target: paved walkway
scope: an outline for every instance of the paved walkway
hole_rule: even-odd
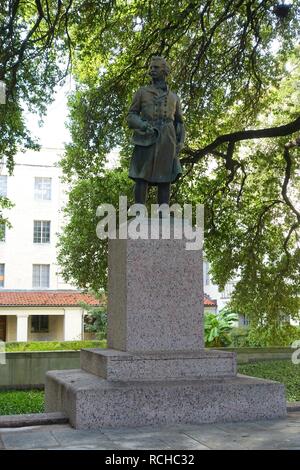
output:
[[[66,424],[58,425],[45,425],[31,427],[0,429],[0,449],[19,449],[88,450],[198,450],[221,449],[300,449],[300,411],[289,413],[287,418],[265,421],[193,425],[152,426],[147,427],[114,429],[103,428],[97,431],[87,431],[75,430]]]

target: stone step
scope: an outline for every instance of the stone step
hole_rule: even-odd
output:
[[[217,351],[209,349],[203,349],[193,352],[178,351],[174,352],[148,353],[131,353],[109,349],[83,349],[80,354],[81,368],[86,371],[111,381],[116,380],[169,380],[188,378],[194,379],[208,377],[231,377],[236,375],[236,362],[235,353],[231,352]]]
[[[284,386],[277,382],[243,376],[190,380],[172,380],[119,382],[106,380],[81,370],[49,371],[46,377],[46,409],[49,413],[54,410],[59,410],[64,412],[68,415],[71,425],[79,429],[95,429],[103,427],[117,427],[126,426],[131,427],[158,424],[172,424],[186,423],[195,424],[219,422],[242,421],[277,418],[286,416],[286,404]]]

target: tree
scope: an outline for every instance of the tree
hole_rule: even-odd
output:
[[[206,208],[206,250],[211,262],[215,281],[222,287],[238,270],[240,278],[235,295],[235,303],[257,318],[276,319],[279,310],[295,316],[299,308],[299,249],[297,243],[299,232],[299,215],[296,202],[299,185],[297,169],[298,142],[293,134],[300,129],[299,108],[283,91],[289,72],[285,66],[292,53],[298,67],[298,53],[294,51],[299,38],[299,0],[295,0],[286,19],[278,18],[273,0],[158,0],[74,1],[70,2],[34,2],[30,31],[38,23],[26,45],[35,45],[33,38],[42,25],[53,33],[52,23],[57,25],[54,34],[39,35],[47,44],[41,50],[50,54],[49,66],[58,67],[57,54],[70,51],[77,88],[70,100],[70,128],[73,142],[67,147],[62,165],[66,178],[72,185],[68,210],[69,222],[61,240],[60,262],[67,279],[76,281],[79,286],[98,288],[105,285],[106,271],[106,244],[95,239],[95,209],[101,202],[115,202],[117,194],[115,188],[130,196],[131,186],[125,177],[130,151],[130,136],[125,124],[125,116],[133,93],[139,85],[147,81],[147,61],[153,55],[166,55],[172,66],[171,87],[179,93],[183,104],[188,132],[187,144],[182,155],[185,173],[184,182],[174,186],[173,200],[204,203]],[[105,170],[108,153],[117,146],[121,149],[120,167],[116,170]],[[63,4],[57,21],[44,21],[39,5],[53,16]],[[250,145],[249,141],[264,138],[263,144]],[[36,103],[42,103],[41,94],[36,93]],[[247,142],[247,147],[241,152],[242,142]],[[24,64],[18,69],[25,72],[26,68]],[[25,36],[19,33],[19,42]],[[269,120],[270,108],[273,114]]]
[[[37,113],[42,117],[45,113],[47,105],[52,101],[55,85],[59,84],[68,72],[68,59],[70,55],[70,37],[68,31],[69,11],[72,5],[72,0],[35,0],[31,2],[24,2],[20,0],[2,0],[0,6],[0,80],[5,82],[7,91],[6,104],[0,104],[0,166],[4,161],[11,173],[13,171],[14,157],[17,152],[28,148],[35,149],[39,148],[37,141],[28,131],[24,117],[26,110]],[[1,209],[8,208],[8,201],[1,198],[0,203],[0,223],[3,223]]]
[[[119,200],[119,194],[128,195],[130,201],[130,185],[126,171],[121,169],[114,171],[109,171],[105,172],[101,175],[79,180],[69,194],[69,201],[65,211],[68,222],[65,227],[60,237],[58,261],[65,277],[75,283],[81,288],[87,288],[99,293],[99,289],[105,288],[107,279],[107,240],[100,240],[96,234],[96,227],[99,219],[96,216],[96,210],[99,204],[106,202],[112,204],[117,208]]]
[[[69,222],[61,240],[60,261],[67,280],[75,280],[82,288],[105,286],[106,268],[106,244],[95,238],[96,208],[102,202],[116,202],[116,186],[124,194],[130,195],[130,183],[124,178],[130,153],[129,136],[125,124],[125,117],[133,91],[146,80],[147,59],[156,54],[166,55],[172,65],[172,89],[177,90],[183,103],[189,140],[182,156],[185,169],[184,181],[174,187],[173,200],[204,203],[206,210],[206,227],[205,248],[212,265],[214,279],[221,288],[238,272],[240,279],[234,295],[234,307],[257,322],[263,318],[268,322],[277,320],[279,314],[288,313],[295,317],[299,310],[299,216],[296,204],[299,188],[297,157],[297,141],[292,141],[300,123],[298,101],[292,99],[287,91],[290,86],[286,64],[292,53],[296,72],[299,66],[298,52],[295,45],[299,37],[299,2],[295,1],[287,19],[281,21],[274,13],[274,1],[163,1],[154,2],[137,0],[132,2],[109,2],[110,14],[103,14],[97,3],[82,2],[80,30],[73,23],[73,37],[78,46],[73,65],[78,85],[70,101],[70,127],[72,138],[62,165],[67,179],[72,185],[67,211]],[[109,151],[117,146],[121,149],[120,169],[104,170]],[[249,144],[249,140],[266,138],[262,143]],[[241,142],[248,143],[241,153]]]

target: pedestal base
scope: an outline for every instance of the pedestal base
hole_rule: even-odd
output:
[[[47,373],[46,384],[46,412],[63,411],[68,415],[71,425],[79,429],[94,429],[104,427],[139,426],[159,424],[189,423],[194,424],[233,421],[243,421],[284,417],[286,413],[286,406],[284,386],[276,382],[243,376],[189,380],[176,380],[138,381],[126,382],[105,380],[82,370],[70,370],[68,371],[52,371]]]
[[[79,429],[93,429],[102,427],[139,426],[159,424],[190,423],[204,423],[272,418],[286,416],[284,386],[275,382],[236,375],[236,365],[234,353],[204,350],[203,327],[203,283],[201,250],[187,250],[186,239],[179,239],[172,235],[167,239],[123,239],[109,240],[108,325],[108,350],[86,350],[81,353],[81,370],[51,371],[46,376],[46,411],[64,411],[73,426]]]
[[[236,375],[236,364],[235,353],[231,352],[224,352],[204,348],[194,352],[178,351],[173,352],[137,353],[131,353],[109,349],[83,349],[80,356],[81,362],[81,368],[86,371],[108,380],[121,380],[125,381],[129,380],[159,380],[194,379],[206,377],[231,377]]]

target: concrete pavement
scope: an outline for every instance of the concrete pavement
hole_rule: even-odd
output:
[[[0,449],[14,449],[19,450],[30,449],[77,450],[187,450],[234,449],[300,449],[300,411],[288,413],[287,418],[263,421],[193,425],[152,426],[133,428],[120,428],[116,429],[104,428],[97,431],[87,431],[75,430],[67,424],[60,424],[32,426],[17,428],[0,428]]]

